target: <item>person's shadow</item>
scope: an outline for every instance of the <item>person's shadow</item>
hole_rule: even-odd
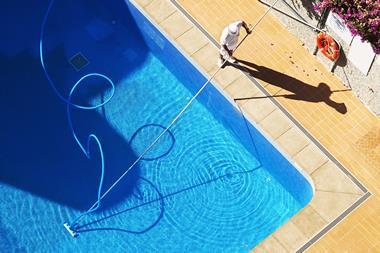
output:
[[[295,78],[266,67],[257,65],[251,62],[246,61],[239,59],[236,60],[241,64],[233,64],[234,67],[243,71],[247,73],[251,76],[266,82],[272,85],[279,87],[288,91],[292,92],[294,94],[275,95],[271,97],[284,97],[290,99],[296,100],[300,100],[317,103],[318,102],[323,102],[333,108],[341,114],[345,114],[348,111],[344,103],[339,103],[332,100],[330,97],[333,92],[349,91],[347,90],[343,90],[331,91],[330,87],[326,84],[321,82],[317,87],[313,86]],[[248,97],[246,98],[238,98],[234,100],[254,99],[258,97]],[[241,65],[244,64],[245,66]]]

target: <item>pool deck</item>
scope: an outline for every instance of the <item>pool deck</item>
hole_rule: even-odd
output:
[[[256,123],[269,137],[314,183],[315,194],[311,202],[295,216],[259,245],[251,252],[380,252],[380,177],[380,119],[373,114],[321,63],[273,16],[269,13],[235,53],[236,57],[241,60],[239,67],[227,66],[216,75],[214,81],[227,97],[236,103],[252,122]],[[267,8],[257,1],[241,0],[238,5],[232,0],[200,0],[196,1],[182,0],[134,0],[138,5],[195,64],[205,73],[210,76],[218,69],[216,63],[218,56],[217,41],[224,26],[232,21],[242,19],[254,25],[265,12]],[[241,38],[246,34],[242,31]]]

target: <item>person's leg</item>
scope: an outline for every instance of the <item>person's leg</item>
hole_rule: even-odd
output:
[[[237,61],[235,57],[234,58],[233,53],[232,54],[230,57],[229,55],[228,62],[231,63],[236,63]],[[235,51],[236,47],[236,45],[232,50],[231,48],[232,52],[233,52]]]
[[[221,67],[222,67],[222,66],[224,62],[228,57],[228,53],[222,46],[219,51],[219,55],[218,66]]]

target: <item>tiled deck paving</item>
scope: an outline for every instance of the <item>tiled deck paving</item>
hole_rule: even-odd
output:
[[[307,252],[380,252],[380,184],[377,179],[380,175],[380,120],[372,114],[348,91],[344,85],[321,64],[302,46],[300,41],[289,33],[274,17],[268,15],[236,53],[238,58],[247,61],[246,68],[242,71],[229,66],[220,71],[215,78],[217,84],[232,98],[254,98],[235,100],[251,120],[255,121],[314,181],[316,192],[310,204],[256,248],[253,252],[292,252],[298,249],[317,233],[333,221],[350,206],[366,198],[365,189],[357,187],[335,163],[327,156],[287,116],[276,104],[276,100],[310,133],[335,157],[374,194],[358,208],[309,248]],[[191,58],[198,66],[211,75],[216,69],[217,49],[203,33],[168,0],[135,0],[138,4]],[[197,0],[172,0],[194,18],[214,39],[218,39],[222,28],[231,21],[241,19],[254,24],[266,10],[258,1],[241,0],[238,4],[232,0]],[[274,102],[246,76],[247,71],[275,98]]]

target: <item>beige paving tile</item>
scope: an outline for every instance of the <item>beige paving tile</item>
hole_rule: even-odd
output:
[[[280,109],[277,109],[271,113],[260,122],[260,126],[261,125],[263,130],[267,133],[274,139],[276,139],[291,128],[293,124],[284,114]]]
[[[360,195],[364,194],[363,193],[360,188],[355,185],[335,164],[329,161],[313,172],[311,176],[315,185],[316,190],[332,192],[349,193]]]
[[[328,158],[315,144],[311,143],[307,146],[296,155],[293,158],[300,167],[309,174],[313,173],[314,171],[328,161]]]
[[[272,112],[278,108],[269,100],[265,98],[261,99],[250,100],[243,104],[242,107],[247,114],[257,123],[259,123],[267,116]]]
[[[256,96],[261,96],[263,95],[256,86],[256,85],[253,84],[251,80],[246,77],[246,76],[242,75],[241,77],[237,79],[226,87],[225,90],[233,99],[240,99],[236,101],[241,103],[239,104],[243,104],[243,103],[248,101],[250,99],[248,98],[253,98]],[[243,100],[241,100],[243,98],[247,98]]]
[[[134,2],[136,2],[139,6],[144,7],[146,6],[154,0],[134,0]]]
[[[307,206],[294,216],[291,220],[306,237],[310,238],[313,236],[328,224],[311,206],[307,205]]]
[[[291,128],[278,138],[275,141],[286,153],[292,157],[301,151],[304,147],[310,143],[310,142],[299,129],[295,126]]]
[[[310,203],[310,205],[322,218],[328,222],[332,221],[336,218],[359,198],[360,196],[356,194],[339,193],[335,192],[323,191],[316,190],[313,198]]]
[[[187,31],[180,36],[176,39],[177,42],[181,47],[186,52],[190,55],[191,55],[203,48],[208,43],[210,43],[205,35],[200,32],[196,27],[193,27]],[[217,57],[217,51],[215,47],[211,47],[211,43],[210,46],[201,51],[204,53],[210,56],[211,52],[214,58],[213,61],[213,66],[215,66]],[[207,71],[211,68],[209,68],[205,70]],[[212,51],[207,51],[207,50],[211,50]]]
[[[259,245],[249,252],[254,253],[271,253],[265,249],[264,246],[263,247],[261,243],[260,245]]]
[[[292,221],[289,221],[284,224],[274,233],[274,237],[283,245],[286,247],[289,252],[293,252],[297,249],[302,246],[307,238]]]
[[[176,11],[171,15],[167,18],[160,24],[162,28],[164,28],[165,32],[169,34],[171,37],[175,39],[193,27],[192,23],[179,11]]]
[[[209,43],[197,51],[192,55],[192,57],[198,65],[202,67],[206,72],[208,72],[213,69],[216,65],[218,56],[218,52],[216,48],[210,43]]]
[[[288,250],[284,247],[286,246],[282,245],[273,235],[268,237],[260,244],[260,245],[269,252],[282,253],[288,253]]]
[[[222,69],[216,74],[214,78],[219,85],[222,89],[226,88],[226,87],[236,80],[242,77],[243,75],[240,71],[230,66],[228,66],[223,69]],[[211,75],[220,67],[216,66],[208,73]]]
[[[162,22],[164,20],[169,16],[177,10],[169,0],[154,0],[146,6],[145,7],[145,11],[158,23]]]

